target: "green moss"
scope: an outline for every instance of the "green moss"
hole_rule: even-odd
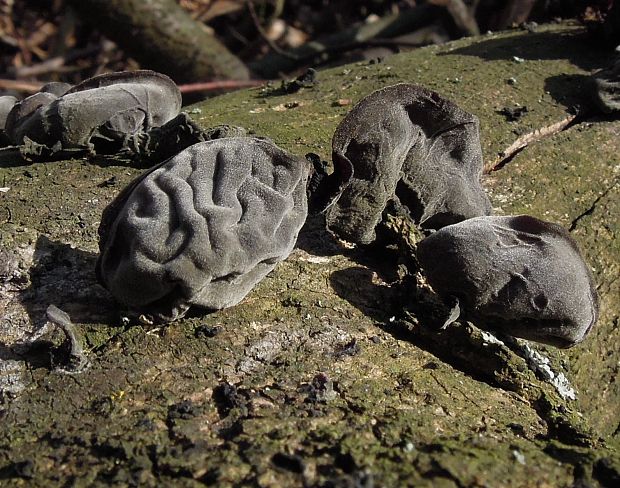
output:
[[[34,263],[26,289],[10,296],[0,282],[0,305],[9,303],[13,324],[43,324],[45,309],[50,302],[69,312],[88,345],[91,368],[79,375],[67,375],[39,364],[22,365],[28,381],[18,398],[0,404],[3,426],[0,436],[0,486],[94,485],[197,486],[202,483],[224,486],[315,486],[373,480],[376,486],[463,486],[487,484],[567,486],[590,470],[595,481],[607,472],[599,459],[616,459],[612,449],[587,432],[589,423],[603,436],[614,432],[620,393],[612,380],[617,371],[617,280],[617,193],[613,186],[617,174],[616,121],[578,126],[526,150],[485,182],[497,209],[509,213],[525,211],[569,226],[578,215],[574,233],[595,269],[603,304],[600,325],[587,342],[572,351],[548,351],[556,368],[564,369],[578,391],[578,404],[566,404],[507,347],[487,344],[479,331],[463,323],[441,332],[432,328],[433,313],[424,311],[398,277],[385,252],[344,249],[323,230],[321,219],[310,219],[301,235],[298,249],[236,307],[204,316],[198,313],[168,327],[122,326],[117,309],[94,277],[99,216],[108,201],[140,171],[113,159],[1,166],[0,181],[11,190],[0,194],[0,233],[3,248],[34,252]],[[245,126],[300,155],[312,151],[329,158],[331,133],[352,104],[373,90],[395,82],[416,82],[431,87],[480,117],[485,157],[491,159],[519,135],[564,118],[567,109],[579,99],[582,77],[601,60],[583,41],[580,29],[557,25],[533,34],[520,31],[486,36],[394,56],[379,64],[359,64],[320,71],[318,86],[289,95],[275,95],[270,87],[221,96],[187,109],[200,108],[199,121],[207,126],[223,123]],[[519,121],[509,123],[496,110],[519,103],[529,110]],[[568,446],[582,435],[593,447]],[[504,82],[514,76],[516,86]],[[411,246],[419,236],[408,236]]]

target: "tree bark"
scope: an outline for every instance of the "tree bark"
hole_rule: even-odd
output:
[[[167,74],[178,83],[219,79],[249,79],[249,72],[246,66],[209,32],[201,23],[197,22],[173,0],[69,0],[69,4],[86,20],[97,29],[116,43],[143,66]]]

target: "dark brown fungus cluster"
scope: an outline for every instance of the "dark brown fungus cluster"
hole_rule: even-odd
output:
[[[180,319],[192,305],[214,310],[235,305],[282,260],[291,252],[307,215],[306,187],[310,166],[305,160],[290,155],[267,140],[247,137],[230,137],[192,145],[167,161],[149,170],[124,189],[104,212],[100,228],[100,254],[97,265],[97,273],[101,282],[131,314],[146,314],[159,322]]]
[[[12,144],[21,147],[25,155],[51,154],[64,150],[77,150],[115,152],[124,149],[139,148],[142,137],[152,129],[163,125],[178,116],[181,106],[181,94],[173,81],[166,76],[152,71],[141,70],[130,72],[106,73],[89,79],[73,87],[62,83],[54,83],[47,85],[39,92],[15,104],[6,117],[5,132]]]
[[[375,239],[375,229],[388,202],[395,199],[406,206],[417,224],[424,229],[434,229],[472,217],[490,214],[491,206],[480,184],[483,164],[480,144],[478,119],[436,93],[420,86],[411,84],[397,84],[374,92],[363,99],[350,111],[337,128],[332,141],[333,174],[324,179],[314,197],[313,207],[327,208],[327,226],[341,238],[366,245]]]
[[[375,230],[390,200],[406,207],[413,222],[426,232],[436,231],[418,244],[418,258],[431,286],[449,304],[457,303],[449,321],[457,320],[459,309],[481,326],[560,347],[567,347],[582,341],[597,319],[598,299],[591,275],[574,241],[562,227],[526,216],[510,217],[492,217],[490,203],[480,183],[483,166],[478,119],[436,93],[416,85],[398,84],[374,92],[358,103],[337,128],[332,143],[333,173],[319,181],[311,198],[311,208],[326,209],[326,225],[339,237],[356,243],[367,244],[375,241]]]
[[[461,307],[476,324],[516,336],[561,347],[569,347],[582,341],[595,323],[598,315],[598,298],[591,274],[574,240],[563,227],[528,216],[485,216],[471,219],[445,227],[421,241],[418,246],[417,255],[430,284],[445,299],[458,298]]]
[[[561,227],[529,217],[490,217],[491,206],[479,182],[483,168],[478,119],[430,90],[411,84],[398,84],[374,92],[358,103],[336,129],[332,142],[333,173],[328,176],[318,155],[310,162],[287,153],[267,139],[248,137],[244,129],[227,125],[203,130],[180,111],[181,97],[177,87],[168,77],[147,70],[100,75],[73,87],[53,82],[19,103],[14,97],[0,97],[0,134],[26,154],[51,155],[65,151],[112,152],[128,151],[154,166],[128,185],[104,211],[99,231],[98,278],[130,315],[143,315],[161,323],[181,318],[192,305],[212,310],[234,306],[292,250],[309,209],[326,212],[327,226],[341,238],[366,245],[375,239],[375,229],[390,201],[408,209],[409,217],[425,232],[441,229],[419,242],[417,256],[432,288],[447,301],[458,300],[460,309],[480,325],[564,348],[582,340],[596,321],[599,306],[591,275],[572,238]],[[604,89],[607,78],[601,74],[598,83]],[[610,101],[615,103],[615,93],[610,84]]]

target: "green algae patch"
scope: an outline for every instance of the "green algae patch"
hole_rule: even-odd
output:
[[[618,327],[620,286],[617,277],[620,272],[620,222],[618,218],[620,207],[620,147],[618,140],[619,122],[602,120],[580,124],[527,148],[503,169],[494,174],[489,180],[490,195],[499,211],[511,214],[527,213],[537,217],[556,222],[568,229],[579,244],[586,260],[591,266],[601,299],[601,310],[598,324],[582,344],[566,352],[543,348],[559,364],[564,364],[578,392],[577,399],[578,409],[588,413],[592,423],[603,433],[610,434],[617,430],[620,411],[618,402],[620,387],[615,380],[618,370],[617,358],[619,353],[620,333]]]
[[[437,312],[420,304],[401,265],[418,238],[413,230],[398,249],[351,249],[328,234],[320,217],[308,219],[295,251],[236,307],[203,316],[199,311],[164,328],[124,323],[108,293],[95,282],[94,270],[100,212],[140,170],[114,158],[27,164],[16,160],[0,165],[0,183],[9,190],[0,194],[0,236],[4,262],[0,268],[0,387],[0,486],[74,486],[414,486],[569,486],[578,482],[605,483],[619,474],[614,444],[620,392],[614,384],[618,361],[617,258],[617,123],[597,121],[579,125],[526,149],[485,181],[496,209],[505,213],[527,212],[572,228],[595,272],[604,307],[600,325],[586,341],[572,351],[543,350],[578,390],[576,403],[562,398],[506,345],[496,343],[469,323],[458,323],[444,331],[437,329]],[[521,135],[562,120],[571,106],[579,103],[583,77],[604,61],[588,47],[579,27],[551,26],[532,33],[520,31],[490,35],[393,56],[378,64],[355,64],[318,72],[318,85],[283,96],[276,85],[225,95],[186,109],[205,127],[223,123],[243,126],[299,155],[313,151],[328,160],[333,130],[352,105],[371,91],[396,82],[416,82],[435,90],[480,117],[485,157],[491,160]],[[46,325],[45,310],[52,303],[69,313],[85,343],[91,367],[81,374],[63,374],[57,367],[65,357],[64,345],[45,336],[29,347],[28,337]],[[499,110],[527,106],[527,113],[510,123]]]
[[[519,136],[562,120],[573,107],[584,105],[583,90],[586,77],[595,68],[604,65],[609,55],[588,45],[583,28],[572,26],[542,26],[534,33],[519,31],[486,35],[473,41],[466,39],[439,46],[433,46],[388,57],[380,63],[360,63],[328,69],[318,73],[316,87],[283,96],[276,85],[226,95],[186,110],[205,126],[220,124],[235,124],[243,126],[261,135],[267,135],[284,148],[298,154],[313,151],[326,158],[331,155],[331,137],[338,123],[356,102],[373,91],[388,85],[404,82],[420,84],[439,93],[480,118],[483,149],[486,160],[492,160]],[[507,123],[501,109],[526,106],[527,111],[516,122]]]

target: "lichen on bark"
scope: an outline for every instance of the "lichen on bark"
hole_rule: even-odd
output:
[[[604,483],[618,476],[617,427],[620,392],[614,380],[618,367],[618,207],[618,121],[590,121],[527,148],[483,182],[497,213],[529,213],[571,228],[593,270],[602,300],[601,320],[589,339],[568,352],[543,349],[554,368],[567,376],[578,393],[576,402],[561,399],[552,385],[540,379],[510,347],[495,343],[467,322],[440,331],[433,328],[441,311],[420,305],[401,266],[402,250],[415,245],[415,235],[403,244],[373,251],[346,248],[326,233],[321,218],[310,218],[300,235],[297,249],[237,306],[208,315],[193,315],[162,329],[121,323],[111,297],[95,281],[97,230],[102,209],[140,170],[110,158],[28,164],[15,160],[2,160],[0,179],[0,239],[6,266],[0,266],[0,386],[14,381],[0,402],[0,483],[9,486],[110,485],[326,486],[373,483],[377,486],[465,486],[480,484],[571,486],[576,483]],[[356,100],[387,84],[414,81],[438,92],[480,118],[484,158],[492,158],[521,134],[565,117],[566,108],[580,98],[582,78],[605,56],[586,46],[580,29],[555,26],[532,33],[518,31],[480,37],[394,56],[379,64],[357,64],[320,71],[317,85],[289,95],[274,94],[269,87],[218,97],[189,109],[205,127],[221,123],[243,126],[300,156],[311,151],[328,160],[332,132],[349,108],[338,100]],[[45,310],[52,303],[69,314],[90,361],[90,369],[78,375],[63,374],[55,367],[64,354],[62,339],[52,333],[31,345],[27,339],[46,325]],[[507,122],[498,110],[518,103],[530,109],[517,122]],[[516,86],[503,82],[515,77]]]

